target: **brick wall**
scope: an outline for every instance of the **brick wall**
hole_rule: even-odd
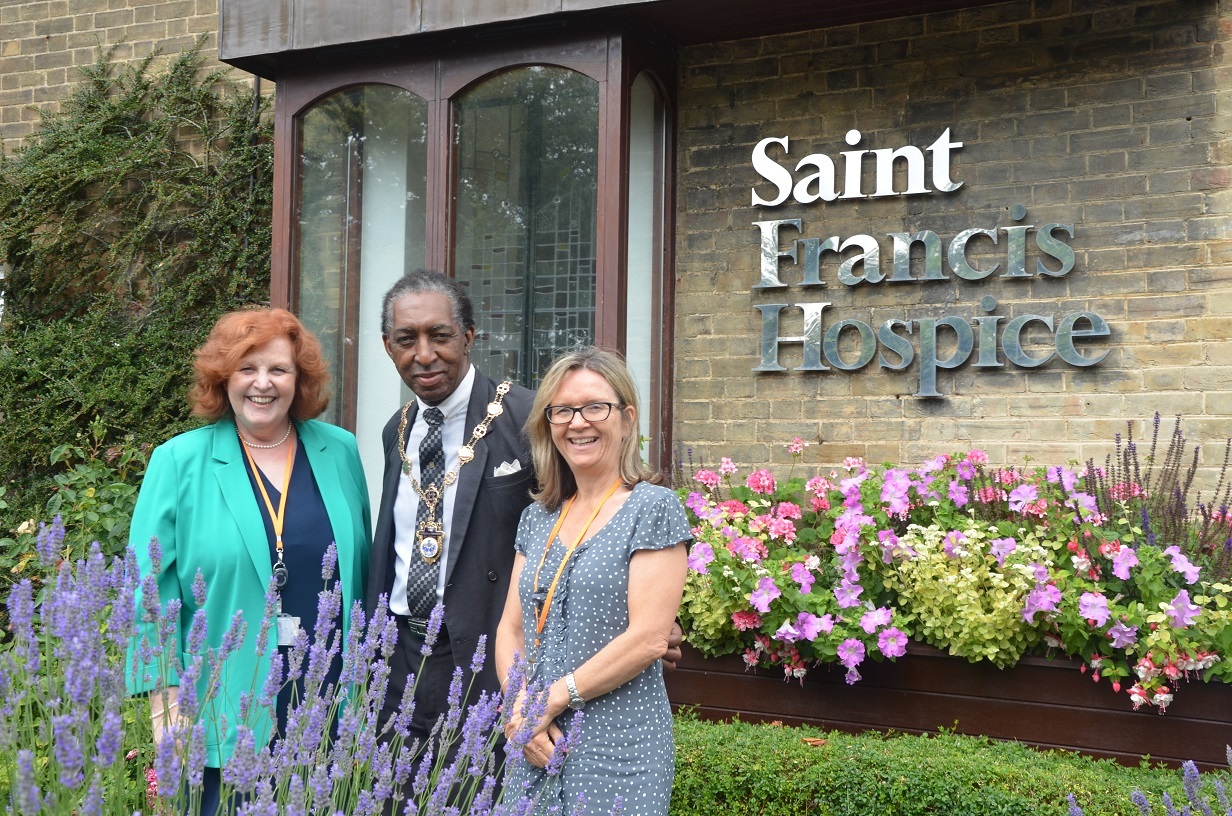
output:
[[[92,64],[97,59],[99,47],[116,46],[115,57],[120,61],[142,59],[157,47],[163,54],[174,54],[193,45],[202,34],[209,36],[203,53],[212,60],[217,53],[218,0],[4,0],[0,5],[0,148],[9,153],[37,128],[40,110],[54,111],[80,77],[73,67]],[[247,81],[247,76],[236,71],[235,79]]]
[[[745,464],[788,461],[781,444],[797,435],[816,444],[806,460],[832,464],[850,455],[914,464],[937,452],[980,447],[996,462],[1102,460],[1127,421],[1183,413],[1188,437],[1208,443],[1203,463],[1217,466],[1232,425],[1232,243],[1229,238],[1229,43],[1232,38],[1232,4],[1210,0],[1143,2],[1096,0],[1026,0],[959,12],[900,19],[687,49],[681,54],[677,206],[676,437],[709,464],[726,454]],[[881,367],[876,359],[858,371],[794,371],[804,361],[801,343],[781,345],[782,373],[759,373],[762,325],[758,304],[824,302],[823,330],[846,318],[876,327],[886,320],[987,315],[979,303],[991,295],[999,331],[1017,315],[1093,311],[1107,320],[1112,336],[1087,345],[1110,352],[1097,367],[1074,367],[1056,359],[1036,368],[963,366],[938,372],[939,398],[918,398],[919,360],[903,372]],[[801,230],[783,229],[780,248],[787,251],[797,238],[872,236],[880,246],[882,274],[892,273],[890,233],[932,230],[945,245],[962,230],[1059,223],[1073,225],[1074,268],[1062,277],[958,279],[943,260],[944,280],[845,285],[837,279],[838,256],[826,254],[819,287],[803,287],[800,265],[781,261],[782,289],[759,290],[758,220],[800,218]],[[790,171],[805,154],[929,145],[947,128],[965,146],[951,160],[957,192],[758,207],[750,204],[751,188],[770,199],[776,190],[754,171],[750,154],[763,137],[790,137],[790,152],[769,154]],[[1007,233],[996,247],[971,245],[974,267],[1007,262]],[[802,310],[783,310],[781,336],[803,334]],[[1025,336],[1024,350],[1043,355],[1045,335],[1038,323]],[[841,333],[842,360],[859,358],[856,332]],[[1030,237],[1026,261],[1029,272],[1041,256]],[[952,333],[942,331],[938,356],[950,354]],[[864,135],[854,149],[843,138],[853,127]],[[1020,223],[1009,215],[1014,203],[1027,208]],[[923,278],[922,260],[915,259],[912,275]],[[872,159],[862,185],[872,189]]]

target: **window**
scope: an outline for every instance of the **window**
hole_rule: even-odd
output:
[[[451,52],[388,53],[329,64],[315,60],[279,72],[276,193],[283,192],[291,206],[276,206],[272,300],[293,308],[324,343],[334,377],[334,394],[327,420],[356,430],[375,496],[381,488],[379,432],[390,415],[411,396],[392,371],[380,338],[380,299],[402,273],[421,267],[440,269],[466,284],[476,304],[477,334],[472,359],[486,374],[535,386],[552,358],[577,344],[594,343],[626,353],[644,402],[641,433],[652,441],[646,456],[661,468],[669,462],[670,350],[670,138],[665,91],[656,78],[673,74],[669,63],[657,64],[644,36],[634,46],[620,33],[559,38],[534,45],[471,44]]]

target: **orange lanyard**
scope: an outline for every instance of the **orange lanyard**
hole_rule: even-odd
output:
[[[555,592],[566,565],[584,538],[591,525],[608,500],[622,483],[621,479],[617,478],[592,513],[575,542],[568,546],[547,592],[544,602],[537,615],[535,647],[539,646],[539,637],[543,631]],[[540,573],[545,562],[547,553],[560,530],[576,497],[576,493],[565,505],[548,538],[534,577],[533,588],[538,589]]]
[[[284,479],[278,507],[276,512],[266,489],[262,476],[245,442],[242,446],[251,467],[261,495],[270,516],[276,539],[277,561],[280,565],[283,561],[283,548],[282,533],[284,528],[286,503],[294,460],[295,440],[288,446],[287,460],[284,471]]]

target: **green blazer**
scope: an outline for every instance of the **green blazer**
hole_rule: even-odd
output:
[[[240,694],[260,695],[276,648],[276,633],[271,629],[264,652],[258,656],[255,646],[265,607],[265,596],[272,569],[265,529],[232,416],[173,438],[154,450],[137,499],[129,540],[143,579],[153,572],[149,549],[150,537],[158,538],[162,553],[162,570],[157,582],[161,604],[177,599],[182,605],[177,633],[179,666],[188,666],[191,660],[186,641],[195,611],[204,608],[208,625],[207,645],[218,649],[235,613],[241,613],[246,624],[245,640],[223,669],[221,691],[208,711],[203,705],[201,720],[206,726],[207,766],[219,767],[234,751]],[[337,576],[342,591],[344,643],[352,603],[364,600],[371,527],[367,488],[354,435],[327,423],[312,420],[295,424],[329,517],[338,554]],[[170,667],[165,685],[179,685],[174,659],[142,662],[140,647],[134,643],[127,680],[130,695],[155,689],[161,664]],[[249,716],[258,745],[265,745],[273,728],[269,716]],[[191,588],[199,569],[206,580],[206,602],[199,608]],[[199,696],[205,696],[205,677],[197,683]],[[152,628],[146,625],[137,640]]]

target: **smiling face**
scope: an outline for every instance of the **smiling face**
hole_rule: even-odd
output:
[[[616,404],[607,419],[594,422],[586,420],[580,412],[575,412],[568,425],[549,425],[553,443],[576,477],[593,476],[613,478],[620,472],[620,460],[622,441],[633,429],[633,407],[618,408],[620,400],[615,391],[602,375],[588,369],[575,369],[565,375],[549,403],[553,406],[581,407],[596,402]]]
[[[390,333],[382,336],[386,350],[406,385],[427,404],[435,405],[447,398],[461,383],[469,369],[469,351],[474,335],[474,328],[463,331],[455,322],[449,297],[439,291],[406,293],[393,303]]]
[[[227,395],[238,427],[249,441],[260,443],[276,441],[286,430],[289,412],[295,396],[297,376],[292,342],[284,337],[279,337],[252,351],[240,360],[235,371],[227,380]]]

